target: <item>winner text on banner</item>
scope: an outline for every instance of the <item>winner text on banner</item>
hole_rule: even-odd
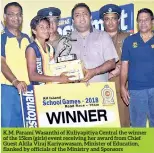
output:
[[[24,121],[26,127],[120,127],[119,115],[118,110],[116,94],[115,87],[114,83],[109,83],[92,83],[87,87],[84,83],[66,84],[55,84],[39,86],[28,86],[28,92],[22,95],[22,99],[24,110]]]

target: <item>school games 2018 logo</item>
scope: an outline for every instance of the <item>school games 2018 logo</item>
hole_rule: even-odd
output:
[[[103,100],[103,105],[111,105],[115,104],[114,99],[114,93],[112,89],[107,85],[106,84],[102,90],[101,89],[101,93]]]

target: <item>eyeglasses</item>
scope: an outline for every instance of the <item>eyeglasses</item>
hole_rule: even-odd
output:
[[[18,17],[19,18],[23,16],[23,14],[21,13],[16,14],[12,13],[7,13],[6,15],[10,18]]]

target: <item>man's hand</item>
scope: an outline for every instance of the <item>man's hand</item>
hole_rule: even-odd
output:
[[[112,78],[120,75],[120,69],[121,65],[119,63],[115,66],[117,67],[109,73],[109,79],[111,79]]]
[[[128,107],[129,104],[129,100],[130,98],[128,90],[124,87],[121,87],[121,96],[124,102]]]
[[[85,69],[84,67],[84,72],[85,76],[82,81],[83,82],[87,82],[88,81],[96,75],[96,70],[94,69]]]
[[[19,94],[21,92],[25,93],[27,90],[27,84],[23,81],[16,80],[13,84],[18,90]]]
[[[62,72],[64,73],[61,73],[60,77],[60,81],[58,82],[63,83],[73,83],[74,81],[68,79],[74,77],[75,76],[69,76],[65,75],[68,73],[66,72]]]
[[[108,78],[109,80],[115,76],[111,73],[110,72],[108,76],[110,76]]]

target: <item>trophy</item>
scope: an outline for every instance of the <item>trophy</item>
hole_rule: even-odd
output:
[[[57,59],[57,63],[50,65],[50,69],[52,73],[53,76],[59,76],[61,73],[66,72],[66,75],[69,76],[73,76],[75,77],[71,77],[70,80],[75,81],[80,80],[84,78],[83,69],[83,62],[82,64],[81,60],[77,60],[77,58],[76,54],[70,54],[72,47],[73,46],[69,43],[72,41],[77,41],[76,39],[72,39],[71,36],[71,31],[67,31],[67,35],[66,36],[62,36],[60,40],[59,41],[59,42],[64,39],[63,46],[61,50],[59,52]]]
[[[69,43],[72,41],[77,41],[77,39],[72,39],[71,36],[71,31],[69,30],[67,30],[67,35],[66,36],[62,36],[59,41],[59,42],[64,39],[65,39],[63,43],[63,47],[59,52],[59,56],[57,57],[57,61],[58,63],[63,62],[70,61],[78,59],[77,58],[76,54],[70,54],[72,47],[73,46]]]

